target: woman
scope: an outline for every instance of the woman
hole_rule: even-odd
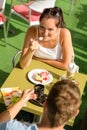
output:
[[[41,61],[60,69],[67,70],[69,62],[70,64],[72,59],[73,53],[73,49],[72,44],[71,35],[68,29],[65,28],[65,22],[64,24],[63,14],[61,8],[57,7],[53,7],[55,8],[48,8],[44,10],[40,17],[40,25],[38,26],[33,26],[29,28],[26,34],[23,48],[22,53],[20,60],[20,66],[21,68],[25,68],[28,67],[32,59],[33,58]]]

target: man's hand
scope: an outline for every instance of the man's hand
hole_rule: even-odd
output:
[[[28,90],[24,90],[24,91],[21,98],[23,100],[26,102],[31,99],[36,99],[37,97],[35,93],[34,95],[34,90],[30,89],[26,89]]]

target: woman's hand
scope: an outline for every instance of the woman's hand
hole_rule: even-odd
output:
[[[34,39],[30,39],[29,43],[26,48],[25,46],[24,49],[22,51],[21,57],[19,63],[21,68],[23,69],[29,66],[33,56],[35,52],[38,48],[38,42],[35,40]]]
[[[32,51],[34,51],[38,49],[38,42],[36,40],[32,39],[30,40],[29,49]]]

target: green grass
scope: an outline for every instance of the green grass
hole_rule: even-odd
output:
[[[66,27],[71,31],[73,44],[74,49],[75,53],[75,60],[76,64],[78,64],[80,68],[80,72],[84,74],[87,74],[87,12],[86,14],[87,8],[87,0],[77,0],[72,11],[72,15],[69,15],[70,1],[71,0],[56,0],[56,6],[58,6],[62,8],[64,14],[64,18],[66,23]],[[10,33],[8,34],[7,45],[5,48],[4,43],[5,45],[4,40],[3,31],[4,30],[0,29],[0,87],[4,82],[6,78],[7,78],[10,73],[12,69],[11,63],[12,59],[13,56],[16,51],[21,50],[23,45],[25,34],[28,28],[28,24],[27,23],[16,16],[14,15],[12,15],[10,27],[15,33]],[[82,98],[83,100],[83,102],[81,106],[81,111],[79,115],[76,119],[74,127],[72,128],[68,126],[67,129],[71,130],[71,129],[75,130],[79,130],[79,126],[78,128],[77,126],[78,123],[82,117],[84,111],[87,106],[86,104],[87,94],[86,89],[85,90]],[[6,3],[6,8],[5,12],[6,16],[8,16],[10,8],[10,1],[12,0],[7,0]],[[87,84],[86,83],[86,87],[84,88],[87,88]],[[15,2],[16,4],[16,1]]]

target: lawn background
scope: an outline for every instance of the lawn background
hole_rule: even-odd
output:
[[[64,15],[64,19],[65,19],[66,26],[71,32],[72,36],[72,40],[75,53],[75,61],[78,66],[79,64],[80,70],[80,72],[84,74],[87,74],[87,0],[76,0],[76,2],[73,7],[72,13],[73,14],[69,15],[69,11],[70,5],[71,0],[56,0],[56,1],[55,5],[61,7],[63,11]],[[13,33],[9,33],[8,35],[7,44],[6,48],[4,45],[5,44],[4,40],[3,31],[4,30],[0,29],[0,86],[1,86],[12,70],[12,66],[11,64],[12,58],[15,52],[16,52],[19,50],[21,50],[23,45],[25,34],[28,28],[28,24],[26,22],[14,15],[12,15],[10,27],[10,30],[13,30]],[[73,128],[69,127],[69,130],[73,129],[74,130],[78,130],[80,126],[80,124],[78,128],[77,125],[80,121],[84,112],[86,107],[87,107],[86,103],[87,97],[87,83],[84,91],[82,99],[83,99],[83,102],[81,106],[81,111],[79,115],[76,119],[75,124]],[[6,3],[5,16],[6,14],[7,18],[9,13],[11,0],[7,0]],[[13,2],[16,4],[17,4],[16,0]],[[68,130],[68,126],[67,129]]]

